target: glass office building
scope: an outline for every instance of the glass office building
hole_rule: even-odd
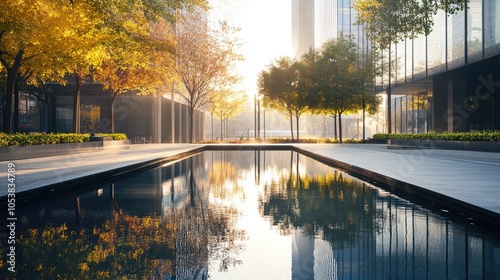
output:
[[[500,123],[498,93],[500,89],[500,18],[494,15],[500,14],[500,2],[496,0],[469,0],[465,10],[449,16],[443,10],[435,15],[432,34],[392,45],[390,51],[385,51],[386,63],[391,62],[393,66],[391,80],[389,85],[389,71],[385,71],[379,82],[381,89],[390,90],[392,98],[390,103],[392,132],[403,133],[414,133],[432,131],[467,131],[500,129]]]
[[[387,114],[388,131],[399,133],[420,133],[432,131],[467,131],[500,129],[500,16],[500,0],[468,0],[466,9],[453,15],[449,15],[440,10],[434,17],[433,32],[427,36],[421,36],[392,45],[389,49],[384,51],[381,65],[383,74],[377,78],[377,94],[389,97],[384,108]],[[327,40],[338,37],[341,33],[353,35],[361,50],[370,49],[370,43],[365,38],[362,26],[354,25],[355,15],[351,0],[316,0],[314,12],[314,47],[318,47]],[[389,63],[391,75],[389,76]]]

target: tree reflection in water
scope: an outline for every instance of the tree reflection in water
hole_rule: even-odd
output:
[[[360,230],[371,231],[374,227],[374,189],[367,188],[366,184],[335,169],[331,168],[325,173],[312,175],[299,172],[299,161],[293,163],[295,172],[283,171],[279,178],[264,185],[265,191],[260,201],[262,214],[269,217],[272,224],[278,227],[283,234],[290,234],[295,229],[300,228],[307,235],[318,236],[330,242],[334,249],[348,247],[354,243],[356,235]]]
[[[184,183],[174,187],[181,192],[188,190],[189,194],[163,211],[159,209],[152,215],[144,215],[140,213],[144,206],[134,206],[140,202],[155,205],[158,198],[158,189],[173,179],[163,170],[158,169],[141,174],[141,179],[128,178],[98,191],[78,197],[69,198],[64,202],[36,211],[27,212],[23,218],[24,222],[21,228],[17,243],[18,260],[15,274],[6,274],[5,263],[0,261],[0,270],[7,279],[207,279],[209,263],[218,262],[220,272],[242,263],[236,257],[239,250],[243,249],[242,242],[245,238],[245,232],[233,226],[240,212],[232,206],[220,202],[240,195],[235,189],[222,192],[221,190],[228,180],[234,181],[234,167],[227,163],[222,164],[213,162],[208,174],[227,174],[215,180],[200,177],[204,172],[199,156],[179,163],[172,168],[175,179],[184,178]],[[143,188],[142,193],[126,194],[120,189],[128,190],[129,185],[136,189],[138,184]],[[109,194],[109,199],[102,199],[103,194]],[[163,178],[155,184],[159,173]],[[220,199],[210,201],[208,197],[216,197]],[[167,195],[163,194],[161,199],[167,200]],[[144,186],[144,181],[154,184]],[[6,255],[5,249],[1,249],[1,254]],[[62,220],[54,216],[65,216]],[[101,211],[96,208],[109,209]],[[93,208],[89,205],[100,205]]]

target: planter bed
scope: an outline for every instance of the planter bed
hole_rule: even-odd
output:
[[[46,145],[14,146],[6,147],[0,147],[0,161],[6,161],[33,158],[64,155],[73,154],[93,152],[97,152],[109,149],[129,149],[129,140],[106,141],[98,141],[75,143],[52,144]]]
[[[437,140],[416,140],[394,139],[388,140],[376,140],[378,141],[382,141],[388,144],[388,148],[400,148],[404,149],[413,148],[435,148],[439,149],[460,150],[480,151],[485,152],[496,152],[500,153],[500,142],[476,141],[459,141]]]

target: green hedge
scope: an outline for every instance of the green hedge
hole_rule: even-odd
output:
[[[450,133],[446,132],[440,133],[434,132],[430,133],[410,134],[374,134],[372,139],[380,139],[384,140],[389,139],[395,139],[418,140],[440,140],[463,141],[484,141],[493,142],[500,141],[500,131],[476,131],[474,132],[456,132]]]
[[[69,143],[90,142],[90,134],[78,134],[74,133],[64,134],[56,134],[34,133],[26,134],[20,133],[10,134],[0,133],[0,147],[13,146],[45,145],[50,144]],[[122,133],[117,133],[113,134],[98,134],[95,136],[113,137],[113,140],[127,140],[127,136]]]

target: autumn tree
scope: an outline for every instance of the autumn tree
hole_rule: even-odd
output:
[[[221,128],[221,140],[225,139],[224,138],[224,127],[223,123],[226,122],[226,126],[228,120],[234,118],[237,114],[241,112],[245,103],[247,103],[247,96],[240,92],[228,89],[221,89],[219,90],[215,90],[211,95],[209,106],[209,111],[214,115],[220,120]],[[226,137],[228,136],[226,130]],[[212,130],[212,136],[213,134],[213,128]]]
[[[162,72],[172,77],[172,36],[167,32],[171,31],[170,24],[176,21],[176,10],[191,10],[197,7],[206,8],[206,0],[156,1],[125,1],[119,0],[97,1],[81,0],[92,4],[93,9],[89,9],[90,12],[98,12],[93,18],[100,18],[100,24],[94,27],[92,36],[85,36],[80,44],[81,48],[78,53],[74,53],[74,66],[72,74],[75,78],[76,85],[73,108],[73,128],[74,132],[80,133],[80,94],[82,87],[93,79],[93,72],[100,70],[99,78],[103,78],[103,71],[110,75],[113,70],[101,68],[117,63],[123,66],[139,57],[126,58],[127,61],[117,61],[123,59],[119,51],[128,51],[123,48],[126,39],[134,45],[141,43],[146,46],[143,51],[149,55],[150,60],[142,60],[146,65],[149,61],[148,76],[151,78],[146,81],[151,89],[158,83],[167,83],[170,79],[164,79],[163,75],[157,73]],[[128,73],[113,73],[121,77],[121,83],[115,79],[113,83],[118,89],[110,94],[110,102],[114,102],[117,95],[132,88],[144,88],[145,83],[135,85],[130,77],[133,73],[138,74],[134,63],[134,68]],[[113,78],[107,77],[105,87],[110,88],[110,82]],[[110,123],[114,123],[113,117],[109,117]],[[132,54],[137,55],[137,48]],[[170,69],[166,71],[165,66]],[[156,70],[156,74],[151,73]],[[115,63],[110,62],[113,59]]]
[[[93,26],[92,14],[87,13],[88,5],[77,1],[34,0],[20,1],[5,0],[1,2],[0,8],[0,59],[2,70],[6,75],[3,120],[3,131],[12,132],[12,103],[14,97],[18,98],[18,90],[21,83],[29,80],[35,81],[37,77],[50,78],[56,80],[61,79],[68,72],[68,65],[65,59],[66,55],[81,47],[74,40],[78,34],[86,34]]]
[[[194,138],[194,127],[193,116],[195,111],[205,105],[209,100],[210,95],[215,89],[220,88],[229,87],[237,83],[239,79],[234,73],[235,64],[243,59],[242,55],[237,51],[240,44],[236,36],[239,29],[229,25],[225,22],[220,22],[216,28],[211,27],[203,12],[198,11],[190,13],[181,13],[179,23],[176,28],[176,41],[178,45],[176,52],[177,55],[176,66],[178,76],[185,89],[177,92],[185,101],[189,109],[189,142],[193,144]]]
[[[5,0],[0,3],[0,70],[5,76],[3,123],[3,131],[11,132],[13,100],[18,97],[16,89],[20,88],[22,82],[38,84],[49,81],[65,84],[67,74],[76,78],[76,86],[73,123],[74,131],[79,132],[79,97],[81,88],[86,80],[92,79],[91,74],[105,64],[104,60],[112,59],[112,43],[123,42],[124,37],[134,35],[128,40],[135,40],[139,37],[146,38],[145,34],[129,32],[137,26],[138,13],[147,22],[157,22],[159,18],[170,23],[175,21],[175,10],[191,10],[195,7],[207,8],[207,0],[158,1],[154,0],[141,1],[137,0],[128,1],[118,0],[103,1],[81,0],[29,0],[23,1]]]
[[[101,83],[108,92],[108,122],[103,124],[110,131],[114,133],[115,125],[114,103],[118,95],[135,90],[139,94],[157,94],[159,89],[165,84],[171,83],[175,77],[174,60],[174,44],[170,24],[164,19],[160,18],[153,22],[148,20],[145,7],[139,4],[129,10],[124,11],[123,21],[114,24],[120,24],[108,34],[109,41],[106,47],[107,56],[102,63],[102,66],[94,71],[94,79]]]

